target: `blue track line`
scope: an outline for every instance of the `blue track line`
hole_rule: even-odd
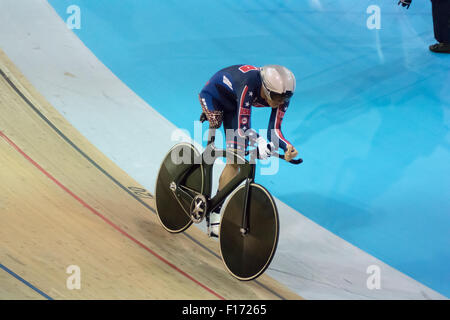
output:
[[[52,298],[43,292],[21,277],[6,267],[4,265],[0,264],[0,268],[2,269],[17,279],[22,282],[29,287],[44,297],[49,300],[53,300],[53,298]]]

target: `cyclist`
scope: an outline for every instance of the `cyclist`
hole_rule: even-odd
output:
[[[289,141],[285,139],[281,131],[281,123],[295,89],[296,82],[294,74],[285,67],[278,65],[268,65],[261,67],[257,67],[250,65],[235,65],[223,69],[214,74],[200,92],[199,97],[203,112],[206,116],[211,128],[219,128],[223,123],[226,136],[226,146],[237,153],[245,151],[249,143],[256,144],[261,159],[267,159],[273,151],[279,148],[284,150],[286,160],[290,161],[297,156],[298,152]],[[267,137],[270,144],[251,127],[251,106],[260,107],[272,107],[270,118]],[[220,177],[218,192],[224,186],[237,174],[239,169],[238,164],[228,161]],[[210,236],[218,237],[218,233],[220,217],[220,207],[210,214],[211,229],[207,231]]]

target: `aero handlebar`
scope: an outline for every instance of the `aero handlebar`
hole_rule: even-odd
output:
[[[259,155],[258,148],[256,148],[250,151],[246,150],[245,155],[247,155],[251,154],[251,157],[254,157],[256,154],[256,158],[260,159]],[[303,161],[303,159],[299,158],[297,159],[293,159],[287,162],[297,165],[302,163]],[[281,159],[285,160],[285,156],[280,154],[276,152],[272,152],[271,156],[277,157]],[[270,147],[269,148],[270,150]]]

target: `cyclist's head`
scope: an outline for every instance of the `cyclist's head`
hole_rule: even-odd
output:
[[[261,67],[260,71],[262,82],[262,88],[267,99],[269,103],[272,107],[278,106],[288,101],[292,96],[295,90],[296,82],[294,74],[288,69],[282,66],[278,65],[268,65]]]

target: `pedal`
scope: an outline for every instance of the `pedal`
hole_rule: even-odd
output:
[[[210,237],[219,238],[218,229],[218,228],[220,224],[218,223],[214,223],[209,225],[211,226],[209,227],[208,228],[208,236]]]
[[[194,197],[194,198],[191,203],[190,210],[190,215],[191,219],[194,223],[198,223],[202,222],[205,217],[207,210],[207,201],[204,195],[199,194]]]
[[[206,234],[207,232],[208,237],[210,237],[210,214],[207,214],[206,217],[206,225],[207,229]]]

